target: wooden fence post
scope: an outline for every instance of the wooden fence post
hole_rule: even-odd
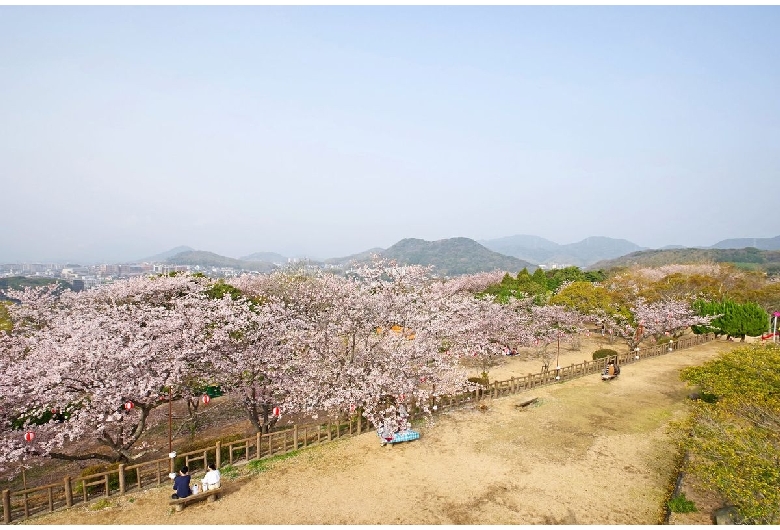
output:
[[[72,507],[73,503],[72,496],[72,492],[71,479],[67,475],[64,479],[65,500],[67,507]]]
[[[332,433],[331,424],[329,421],[327,424],[328,434],[328,438],[327,436],[328,441],[331,441],[332,439]]]
[[[221,466],[221,441],[217,441],[216,443],[215,450],[215,465],[218,470]]]
[[[119,494],[124,494],[126,489],[125,480],[125,464],[120,463],[118,467],[119,490]]]
[[[261,454],[261,433],[257,432],[256,435],[256,458],[260,460]]]
[[[293,443],[294,447],[293,451],[298,449],[298,425],[294,423],[293,430]]]
[[[8,524],[12,521],[11,512],[10,494],[10,490],[7,489],[2,491],[2,500],[4,515],[4,523]]]
[[[362,415],[359,410],[357,416],[357,433],[359,436],[362,432]]]

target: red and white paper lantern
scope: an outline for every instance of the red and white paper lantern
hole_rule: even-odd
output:
[[[274,407],[272,411],[273,416],[279,417],[281,415],[281,411],[280,407]]]
[[[207,395],[203,395],[201,399],[204,405],[205,405],[209,403],[211,398]]]
[[[131,401],[129,401],[124,404],[124,406],[125,410],[129,411],[134,408],[134,403]]]
[[[31,431],[29,431],[25,433],[24,437],[25,441],[29,442],[33,441],[35,437],[35,433]]]

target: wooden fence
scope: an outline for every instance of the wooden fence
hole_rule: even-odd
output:
[[[214,462],[218,468],[287,453],[347,436],[357,435],[372,428],[367,420],[357,414],[345,422],[314,425],[296,425],[286,429],[223,443],[219,441],[213,446],[176,455],[176,459],[164,458],[131,465],[119,464],[117,469],[75,478],[66,476],[61,482],[16,491],[2,490],[3,523],[7,523],[34,515],[89,502],[93,500],[161,485],[169,482],[168,474],[182,465],[187,465],[192,470],[205,470],[208,462]],[[608,358],[585,362],[525,376],[499,381],[473,391],[435,398],[429,405],[436,405],[434,414],[468,404],[526,391],[546,385],[601,372],[611,359],[622,365],[634,363],[643,358],[654,357],[714,340],[714,334],[689,336],[673,342],[634,352],[629,352]],[[419,409],[412,409],[412,415],[419,414]]]

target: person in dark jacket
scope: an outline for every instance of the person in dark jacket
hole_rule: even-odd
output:
[[[190,494],[190,481],[191,477],[188,473],[188,466],[183,466],[176,477],[174,478],[173,489],[177,492],[172,495],[172,499],[187,498]]]

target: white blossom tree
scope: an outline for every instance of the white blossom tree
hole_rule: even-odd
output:
[[[167,387],[178,384],[188,372],[190,359],[201,346],[199,339],[204,321],[202,314],[204,279],[180,276],[130,279],[93,290],[78,293],[66,292],[56,299],[52,296],[22,296],[22,305],[10,309],[18,323],[39,313],[47,315],[26,340],[23,357],[11,363],[0,377],[2,388],[7,392],[5,404],[9,407],[0,441],[3,459],[13,459],[24,449],[21,439],[26,428],[35,431],[35,453],[63,459],[100,459],[110,461],[127,461],[133,458],[132,449],[148,426],[149,412],[164,402]],[[63,452],[64,448],[74,446],[73,441],[95,441],[108,452]],[[13,430],[8,422],[13,417],[22,430]],[[47,421],[41,421],[52,410],[57,412]]]
[[[602,324],[625,342],[631,351],[635,349],[648,337],[660,338],[665,335],[676,336],[692,325],[704,325],[709,323],[713,317],[704,317],[696,315],[690,306],[689,302],[678,300],[667,300],[649,303],[639,296],[630,307],[630,312],[628,316],[620,312],[608,313],[601,311],[593,315],[594,319],[598,324]]]

